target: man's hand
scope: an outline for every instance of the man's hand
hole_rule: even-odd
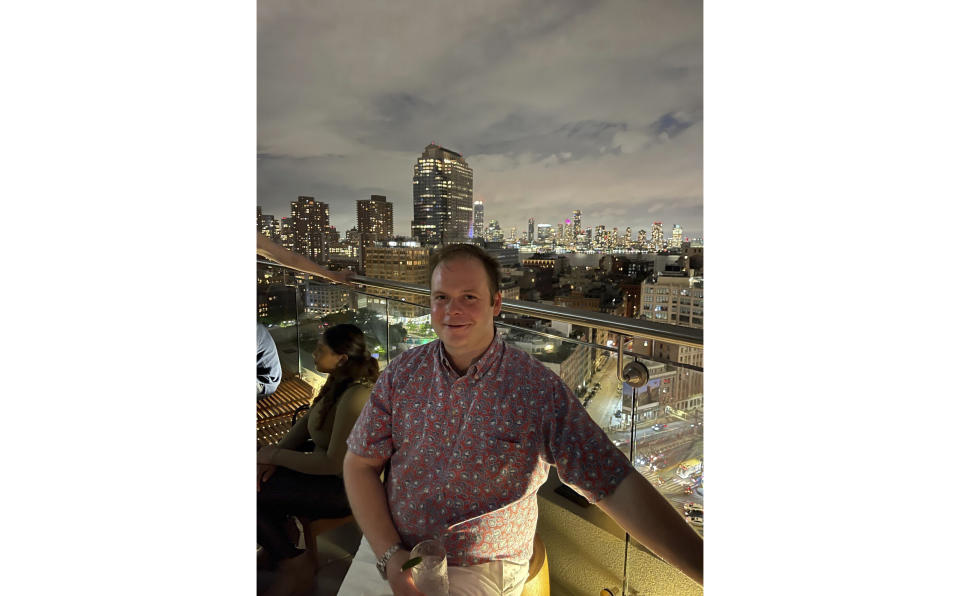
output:
[[[276,470],[276,466],[271,464],[263,464],[257,463],[257,492],[259,492],[261,488],[261,484],[266,482],[273,474]]]
[[[425,596],[424,593],[417,589],[412,578],[412,571],[408,569],[405,571],[401,569],[402,565],[410,558],[410,552],[406,550],[402,549],[394,554],[387,563],[387,573],[388,581],[394,596]]]

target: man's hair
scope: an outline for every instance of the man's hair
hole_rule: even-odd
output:
[[[429,267],[429,282],[432,290],[432,276],[437,266],[446,261],[463,258],[474,258],[479,260],[483,265],[486,272],[490,294],[491,306],[494,302],[496,293],[499,291],[501,274],[498,261],[492,257],[482,249],[472,244],[450,244],[445,246],[431,256]]]

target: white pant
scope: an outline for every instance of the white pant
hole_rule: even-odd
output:
[[[520,596],[528,573],[528,564],[517,564],[501,560],[467,567],[448,566],[451,596]],[[338,596],[392,596],[389,586],[380,576],[376,568],[376,558],[364,535],[361,541],[358,551],[340,587]]]

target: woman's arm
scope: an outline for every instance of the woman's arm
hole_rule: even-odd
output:
[[[307,426],[307,421],[312,407],[305,412],[301,416],[290,430],[276,446],[278,449],[294,449],[298,446],[303,444],[310,438]]]
[[[269,463],[289,468],[301,473],[343,475],[343,461],[347,451],[346,440],[370,394],[370,388],[362,385],[353,385],[341,397],[333,413],[335,417],[329,444],[325,450],[318,446],[313,453],[303,453],[287,449],[280,449],[271,455]]]

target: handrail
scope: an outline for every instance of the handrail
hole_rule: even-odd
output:
[[[502,304],[505,312],[555,320],[574,324],[583,325],[629,336],[638,336],[664,340],[682,345],[693,347],[703,347],[702,329],[691,328],[627,318],[584,310],[509,299],[503,299]],[[349,281],[384,289],[390,289],[429,297],[429,289],[423,286],[403,282],[359,276],[355,276]]]
[[[504,299],[502,310],[511,313],[553,320],[600,329],[626,336],[635,336],[664,341],[690,347],[703,348],[703,330],[637,319],[630,319],[609,314],[518,300]],[[354,275],[346,285],[363,285],[429,297],[428,287],[397,281]],[[288,268],[283,265],[258,259],[257,263]]]

